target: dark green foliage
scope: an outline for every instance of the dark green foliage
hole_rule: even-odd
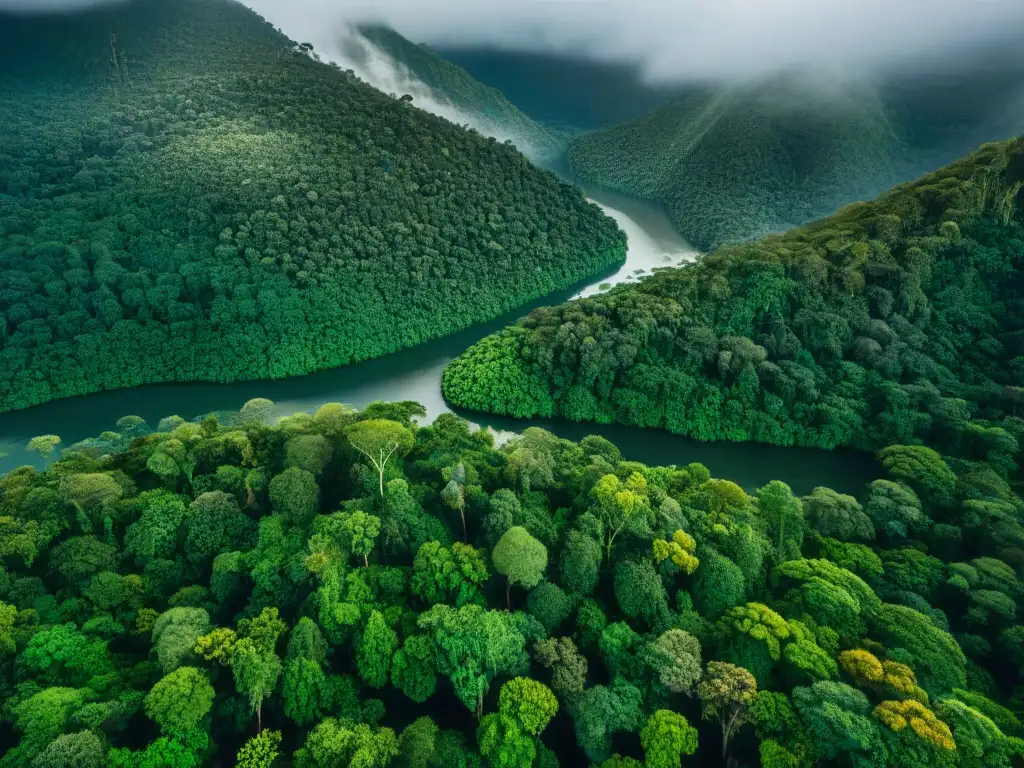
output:
[[[655,112],[614,127],[582,135],[574,140],[568,155],[574,171],[582,177],[661,204],[684,237],[702,247],[744,239],[798,225],[856,199],[876,194],[910,174],[888,116],[872,91],[864,86],[820,89],[789,73],[754,85],[693,88]]]
[[[846,207],[833,217],[754,244],[723,248],[690,266],[660,271],[643,282],[558,307],[537,309],[516,325],[483,339],[446,367],[442,385],[448,399],[461,406],[522,417],[560,415],[572,419],[664,428],[703,440],[749,440],[780,445],[885,449],[880,457],[892,480],[908,484],[925,503],[943,506],[952,502],[956,476],[935,450],[914,443],[926,442],[972,461],[988,461],[996,473],[1009,471],[1020,446],[1009,430],[1008,402],[995,394],[1016,381],[1009,362],[1020,356],[1024,293],[1020,257],[1024,237],[1017,198],[1024,139],[988,145],[966,159],[869,202]],[[971,513],[983,522],[1006,511],[987,495],[970,501]],[[958,234],[944,224],[958,222]]]
[[[569,163],[578,177],[660,204],[684,237],[702,248],[748,239],[806,223],[854,201],[870,197],[973,149],[980,141],[1006,137],[1021,126],[1020,111],[1007,107],[1006,100],[1014,100],[1020,74],[1006,74],[1009,91],[993,84],[989,73],[965,76],[972,93],[965,99],[943,74],[923,90],[918,83],[911,87],[832,79],[826,86],[803,73],[792,70],[737,84],[690,85],[664,106],[622,124],[581,134],[570,144]],[[1006,125],[994,127],[992,115],[1000,114]]]
[[[2,16],[1,50],[0,231],[0,412],[63,397],[160,381],[265,379],[300,374],[382,355],[481,322],[623,261],[625,236],[576,189],[535,167],[515,149],[388,97],[304,51],[242,5],[222,0],[156,0],[88,11],[72,17]],[[160,454],[151,469],[170,481],[181,474],[172,455]],[[309,450],[295,451],[291,459],[311,470]],[[112,64],[111,33],[116,34],[117,65]]]
[[[179,424],[93,461],[72,454],[41,471],[18,469],[0,479],[0,531],[17,526],[19,541],[0,569],[0,690],[6,752],[0,766],[148,768],[215,766],[235,756],[240,768],[359,766],[366,768],[549,768],[576,764],[636,765],[612,752],[630,750],[656,768],[743,761],[768,767],[931,768],[1009,768],[1019,750],[1023,628],[1015,611],[1023,596],[1011,519],[987,528],[962,515],[965,501],[987,498],[1021,509],[1011,481],[961,458],[942,463],[954,478],[952,495],[939,505],[924,489],[933,458],[899,462],[901,482],[917,484],[922,513],[962,533],[953,559],[929,546],[935,526],[917,524],[908,490],[885,495],[911,511],[879,507],[878,483],[849,498],[820,487],[802,502],[783,483],[769,483],[752,495],[701,467],[646,467],[592,438],[576,445],[537,428],[499,448],[452,417],[419,428],[410,404],[378,404],[361,413],[325,407],[331,419],[297,414],[272,427],[256,422]],[[78,507],[55,501],[69,474],[108,478],[123,490],[100,533],[82,534]],[[353,425],[382,419],[407,432],[409,448],[388,462],[386,491],[346,441]],[[511,524],[488,551],[461,542],[462,522],[441,494],[453,481],[466,487],[466,510],[507,515]],[[175,440],[198,460],[173,489],[152,473],[147,459]],[[334,456],[317,480],[309,469],[283,468],[302,435],[328,439]],[[872,498],[880,519],[906,521],[905,535],[890,527],[865,544],[825,537],[863,530]],[[274,479],[229,492],[229,468]],[[381,541],[388,520],[399,530],[392,547]],[[522,586],[510,611],[505,594],[509,583]],[[607,525],[622,525],[610,549]],[[696,731],[698,711],[709,724]]]
[[[667,597],[660,578],[651,561],[646,559],[639,562],[631,561],[623,563],[617,568],[614,582],[616,599],[621,612],[630,619],[637,620],[644,624],[650,624],[667,610]]]
[[[573,606],[572,601],[560,587],[548,581],[543,581],[530,592],[527,601],[527,611],[541,623],[548,634],[553,634],[569,616]]]
[[[570,530],[567,535],[559,564],[562,585],[567,589],[580,595],[589,595],[595,588],[598,582],[602,555],[600,544],[593,538],[578,530]]]

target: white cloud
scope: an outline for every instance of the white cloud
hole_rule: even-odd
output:
[[[342,22],[356,20],[385,21],[413,40],[435,44],[487,44],[517,49],[574,52],[598,58],[640,62],[650,80],[755,76],[791,66],[842,70],[856,74],[950,55],[1017,30],[1024,40],[1024,2],[1020,0],[517,0],[345,0],[246,0],[292,37],[317,37],[322,45],[330,45],[330,35]]]
[[[959,52],[1015,33],[1024,48],[1024,0],[515,0],[243,0],[293,37],[309,40],[328,51],[334,47],[334,37],[347,21],[384,21],[415,41],[436,44],[492,45],[516,49],[576,53],[597,58],[640,63],[648,78],[655,81],[756,76],[791,66],[859,74],[883,68],[945,60]],[[43,11],[73,9],[109,3],[119,0],[0,0],[0,10]]]

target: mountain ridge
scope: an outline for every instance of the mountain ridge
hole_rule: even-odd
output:
[[[380,93],[337,67],[321,63],[250,10],[232,0],[137,0],[59,17],[8,17],[0,25],[3,134],[0,149],[0,411],[76,394],[163,381],[227,381],[297,375],[395,351],[486,320],[623,261],[625,240],[615,224],[573,188],[508,147]],[[111,54],[111,32],[116,35],[117,65]]]

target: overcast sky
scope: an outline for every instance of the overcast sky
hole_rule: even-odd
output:
[[[437,44],[489,44],[514,48],[576,52],[601,58],[640,62],[651,80],[754,76],[792,66],[841,70],[856,74],[893,66],[945,59],[962,48],[983,46],[1012,30],[1024,32],[1024,0],[246,0],[253,7],[291,36],[328,47],[335,30],[349,20],[383,20],[416,41]],[[96,4],[96,0],[0,0],[0,8],[41,9]]]
[[[836,68],[858,73],[899,64],[948,57],[955,49],[986,44],[1013,29],[1024,32],[1024,0],[247,0],[250,4],[293,36],[321,34],[326,26],[348,17],[381,19],[416,41],[437,44],[490,44],[518,48],[583,52],[591,56],[641,62],[648,77],[657,79],[756,75],[791,66]]]

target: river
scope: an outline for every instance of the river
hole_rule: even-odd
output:
[[[680,238],[662,212],[652,205],[605,190],[586,188],[587,196],[605,210],[627,234],[629,246],[626,264],[612,274],[601,275],[576,288],[546,297],[493,321],[385,357],[345,367],[282,380],[230,383],[161,384],[71,398],[0,415],[0,468],[2,472],[24,464],[43,465],[40,456],[24,451],[29,438],[43,434],[60,435],[63,447],[113,428],[118,418],[129,414],[141,416],[153,427],[163,416],[176,415],[189,419],[213,412],[237,410],[246,400],[261,396],[277,403],[276,415],[313,410],[325,402],[340,402],[360,408],[374,400],[415,400],[426,406],[427,422],[450,409],[440,393],[440,376],[445,365],[474,342],[516,320],[535,307],[596,293],[602,285],[639,280],[655,267],[674,266],[697,258],[697,252]],[[871,456],[849,452],[830,452],[733,443],[701,443],[661,431],[544,420],[521,421],[460,411],[468,420],[496,431],[502,439],[533,424],[575,441],[589,434],[601,434],[616,444],[626,458],[654,465],[704,463],[715,476],[730,479],[751,490],[773,479],[785,480],[800,495],[821,484],[852,494],[877,475],[877,466]]]

